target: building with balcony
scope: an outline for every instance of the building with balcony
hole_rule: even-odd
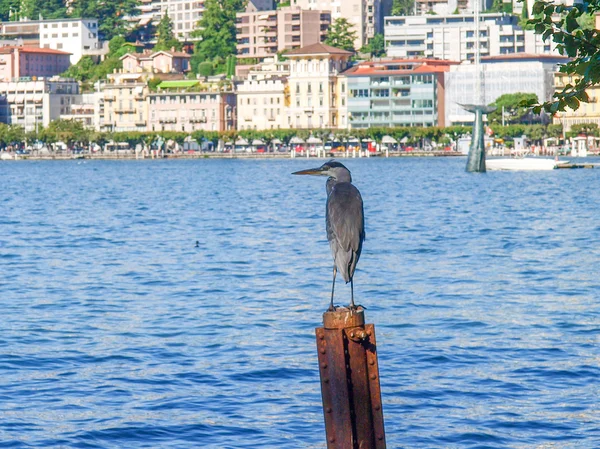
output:
[[[541,35],[535,34],[533,30],[523,30],[518,25],[518,17],[502,13],[481,13],[480,35],[476,38],[474,16],[470,14],[407,16],[393,16],[384,18],[384,30],[386,47],[388,56],[394,58],[421,57],[434,58],[457,61],[474,60],[475,50],[478,44],[482,56],[494,56],[518,53],[559,55],[555,45],[544,41]]]
[[[332,22],[339,18],[345,18],[353,25],[353,29],[357,34],[354,47],[357,50],[365,46],[375,34],[383,31],[382,21],[382,17],[388,13],[391,8],[391,1],[381,0],[291,0],[291,6],[309,10],[330,11]]]
[[[180,80],[176,81],[163,81],[158,87],[158,92],[149,94],[147,99],[148,105],[148,116],[147,131],[176,131],[191,132],[199,130],[223,132],[236,129],[236,95],[230,87],[220,87],[216,84],[204,84],[197,80]]]
[[[70,110],[70,105],[81,102],[78,81],[56,77],[50,78],[22,78],[12,81],[0,81],[0,95],[6,96],[6,114],[1,117],[5,123],[23,127],[26,132],[34,132],[43,127],[48,126],[50,122],[59,118]]]
[[[180,73],[190,71],[190,61],[191,57],[188,53],[172,51],[161,51],[155,52],[149,51],[142,53],[128,53],[120,58],[123,64],[123,71],[129,73],[137,73],[141,72],[156,73]]]
[[[259,130],[288,128],[285,110],[289,104],[289,90],[286,85],[290,72],[289,68],[290,64],[286,61],[279,61],[275,58],[251,68],[244,81],[236,85],[237,97],[237,130],[250,129]]]
[[[331,15],[328,11],[310,10],[302,10],[298,8],[286,7],[277,10],[265,11],[249,11],[238,13],[236,26],[237,34],[237,55],[239,59],[255,58],[261,61],[280,52],[296,49],[321,42],[325,37],[331,21]]]
[[[347,78],[348,94],[347,102],[351,128],[410,126],[424,127],[437,126],[445,126],[445,96],[444,75],[454,65],[459,64],[451,61],[419,59],[400,59],[360,63],[342,74]]]
[[[101,131],[113,132],[130,131],[146,131],[148,120],[148,109],[146,99],[149,92],[147,83],[150,73],[127,73],[119,72],[108,75],[99,102],[101,109],[99,116],[99,127]]]
[[[286,56],[290,61],[290,74],[288,78],[289,104],[287,111],[287,121],[286,128],[301,128],[305,129],[324,128],[348,128],[347,105],[347,79],[340,74],[349,67],[350,59],[353,53],[320,43],[288,52]]]
[[[70,67],[70,54],[62,51],[45,48],[32,47],[6,46],[0,48],[0,80],[9,81],[15,78],[26,77],[51,77],[62,73]]]
[[[560,64],[567,62],[568,58],[561,56],[516,54],[482,58],[481,65],[483,85],[482,92],[485,104],[490,104],[503,94],[518,93],[535,93],[540,101],[547,101],[551,99],[554,92],[554,76]],[[474,118],[473,114],[464,110],[459,104],[471,104],[476,103],[474,86],[478,77],[473,63],[463,63],[452,67],[445,75],[446,95],[446,125],[464,124],[469,125],[473,123]]]

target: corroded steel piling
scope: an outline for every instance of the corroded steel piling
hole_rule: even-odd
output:
[[[364,311],[339,308],[335,311],[323,313],[323,326],[316,329],[322,396],[328,449],[382,449],[386,447],[374,325],[370,324],[365,325]]]

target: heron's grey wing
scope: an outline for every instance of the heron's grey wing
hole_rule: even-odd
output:
[[[353,275],[362,250],[362,244],[365,237],[363,203],[360,193],[356,187],[349,183],[338,183],[332,189],[327,202],[327,233],[335,263],[338,270],[343,276],[348,283]]]

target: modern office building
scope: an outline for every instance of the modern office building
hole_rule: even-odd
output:
[[[323,44],[314,44],[307,47],[288,52],[286,56],[290,61],[290,74],[288,78],[289,100],[289,106],[287,110],[287,128],[302,128],[306,129],[321,128],[344,128],[348,127],[347,112],[347,79],[340,74],[348,68],[352,53]]]
[[[350,128],[357,128],[407,126],[427,127],[432,126],[445,126],[445,80],[444,75],[454,65],[459,64],[450,61],[419,59],[400,59],[360,63],[342,74],[347,78],[348,96],[348,113],[350,117]]]
[[[331,15],[329,11],[309,10],[304,10],[297,8],[285,7],[277,10],[244,12],[237,14],[237,58],[254,58],[261,61],[280,52],[296,49],[320,42],[324,39],[331,22]]]
[[[561,56],[517,54],[482,58],[481,66],[483,83],[482,92],[485,104],[490,104],[503,94],[518,93],[535,93],[540,101],[547,101],[551,99],[554,92],[554,75],[558,70],[559,64],[567,62],[568,58]],[[473,114],[466,111],[459,105],[476,103],[474,87],[477,75],[474,64],[468,62],[451,67],[450,71],[445,74],[446,110],[446,117],[445,121],[447,125],[462,124],[471,124],[473,120]]]
[[[481,56],[493,56],[517,53],[542,54],[559,54],[552,43],[546,42],[532,30],[523,30],[518,25],[518,17],[502,13],[481,13],[480,36],[475,37],[475,23],[473,14],[406,16],[394,16],[386,17],[384,27],[387,56],[395,58],[418,57],[436,58],[457,61],[474,60],[476,44],[480,46]]]
[[[275,58],[251,68],[244,80],[236,86],[237,96],[237,128],[241,130],[248,129],[261,130],[287,128],[286,108],[289,104],[289,91],[287,83],[290,72],[290,63],[286,61],[279,61]]]

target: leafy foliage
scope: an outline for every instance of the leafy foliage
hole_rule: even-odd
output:
[[[157,27],[157,42],[153,49],[156,51],[165,50],[167,51],[173,48],[178,51],[181,51],[182,47],[182,43],[178,41],[173,32],[173,22],[166,12],[161,19]]]
[[[400,15],[410,15],[414,13],[414,8],[415,0],[393,0],[391,12],[391,15],[395,16]]]
[[[195,47],[191,62],[192,70],[197,71],[198,66],[201,62],[210,61],[214,61],[220,58],[224,61],[228,56],[236,54],[236,13],[243,10],[245,4],[245,0],[206,0],[202,17],[198,23],[198,30],[194,32],[194,36],[200,38]]]
[[[109,53],[103,62],[97,64],[88,56],[82,57],[78,63],[69,67],[61,76],[75,79],[82,83],[83,90],[91,90],[93,84],[100,79],[104,79],[107,75],[117,69],[122,68],[122,61],[119,59],[128,52],[133,52],[134,48],[131,44],[126,42],[124,38],[120,36],[114,36],[109,43]]]
[[[496,110],[488,114],[488,120],[492,123],[496,122],[501,124],[502,122],[503,108],[504,110],[504,121],[508,124],[513,124],[522,123],[527,120],[532,121],[531,108],[526,105],[538,102],[537,95],[532,93],[513,93],[511,94],[504,94],[497,98],[492,105],[496,107]]]
[[[354,52],[354,43],[357,37],[356,31],[352,29],[353,25],[345,18],[342,17],[335,20],[331,25],[324,43],[337,48]]]
[[[374,57],[383,57],[386,53],[385,44],[385,40],[384,35],[380,33],[376,33],[366,46],[360,50],[365,53],[370,53]]]
[[[563,89],[556,92],[553,100],[539,105],[534,102],[529,103],[537,113],[542,109],[553,114],[559,111],[564,111],[567,107],[574,110],[578,109],[581,101],[588,102],[589,98],[585,89],[600,83],[600,34],[598,30],[589,27],[589,17],[600,10],[600,0],[593,0],[583,3],[574,3],[572,7],[559,4],[555,4],[550,1],[538,0],[533,7],[534,18],[527,22],[534,27],[535,32],[542,35],[545,40],[552,40],[557,44],[557,48],[560,53],[573,59],[559,67],[560,72],[576,77],[576,81],[566,84]]]

